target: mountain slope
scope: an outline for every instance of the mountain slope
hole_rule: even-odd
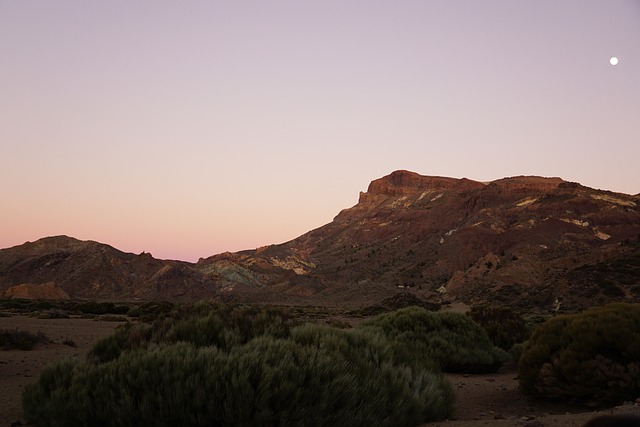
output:
[[[358,306],[374,304],[404,292],[432,302],[500,303],[550,309],[561,305],[572,309],[617,300],[638,301],[640,297],[640,197],[598,190],[555,178],[517,176],[485,183],[464,179],[422,176],[409,171],[397,171],[372,182],[353,207],[341,211],[332,222],[285,243],[242,252],[220,254],[192,263],[156,260],[148,254],[128,254],[102,244],[63,237],[48,238],[0,251],[0,291],[11,297],[27,288],[47,294],[59,289],[61,297],[104,299],[157,299],[190,300],[205,298],[225,301]]]
[[[308,281],[321,284],[323,291],[318,294],[359,299],[353,293],[389,295],[403,288],[427,298],[434,298],[433,292],[440,291],[445,299],[473,302],[499,302],[552,307],[557,299],[572,307],[615,299],[637,299],[635,288],[640,286],[638,270],[630,270],[619,292],[610,290],[599,282],[578,280],[589,268],[597,270],[608,262],[616,264],[617,260],[637,260],[639,255],[640,214],[638,197],[591,189],[559,178],[521,177],[506,178],[485,184],[471,180],[421,176],[408,171],[397,171],[372,182],[355,207],[344,210],[330,223],[287,243],[240,255],[235,260],[245,265],[268,264],[286,266]]]

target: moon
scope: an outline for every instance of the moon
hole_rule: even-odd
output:
[[[618,64],[618,58],[614,56],[615,57],[611,57],[609,63],[610,61],[610,64],[614,66]]]

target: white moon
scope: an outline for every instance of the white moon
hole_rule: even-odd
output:
[[[614,66],[618,64],[618,58],[616,57],[611,57],[609,62],[610,62],[611,65],[615,65]]]

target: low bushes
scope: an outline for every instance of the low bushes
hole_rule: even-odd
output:
[[[284,310],[256,307],[225,307],[210,310],[202,307],[184,319],[162,318],[151,324],[131,324],[118,328],[112,336],[98,343],[84,362],[63,360],[47,368],[36,383],[26,387],[23,396],[23,409],[29,420],[40,426],[90,425],[101,426],[149,425],[154,426],[276,426],[289,425],[312,426],[414,426],[423,422],[445,418],[452,413],[454,393],[435,363],[422,357],[414,358],[398,350],[409,351],[377,330],[362,328],[347,330],[318,325],[297,325]]]
[[[422,364],[427,367],[435,362],[443,371],[472,373],[491,372],[497,370],[509,357],[506,352],[494,346],[484,330],[466,315],[448,312],[432,312],[416,307],[410,307],[392,313],[381,315],[361,323],[358,328],[383,335],[390,341],[395,359],[404,363]]]
[[[146,348],[122,352],[119,357],[105,363],[61,361],[47,368],[37,383],[27,386],[23,394],[23,408],[30,421],[42,426],[94,425],[101,426],[147,425],[152,426],[278,426],[287,425],[310,426],[413,426],[428,420],[440,419],[450,414],[453,400],[451,389],[439,373],[416,370],[384,360],[374,361],[360,355],[357,361],[330,345],[318,348],[310,343],[300,344],[294,339],[279,339],[260,337],[226,351],[213,346],[200,347],[184,342],[173,344],[151,344]]]
[[[603,307],[593,308],[579,314],[558,316],[548,320],[534,331],[527,344],[520,359],[519,366],[520,387],[524,392],[534,396],[572,401],[593,406],[612,404],[637,398],[640,394],[640,305],[630,304],[613,304]]]
[[[286,310],[270,307],[246,306],[221,306],[206,308],[199,307],[195,312],[187,312],[184,318],[176,318],[161,316],[150,324],[128,324],[117,328],[114,334],[99,341],[88,354],[92,359],[103,362],[117,358],[122,351],[144,347],[150,344],[168,344],[180,342],[189,342],[198,347],[213,346],[226,350],[245,343],[258,336],[267,336],[275,338],[288,338],[290,329],[298,323]]]
[[[20,350],[32,350],[37,344],[51,342],[45,335],[40,332],[36,334],[21,330],[2,329],[0,332],[0,349],[5,350],[17,349]]]
[[[110,302],[80,301],[58,300],[45,300],[15,299],[0,299],[0,309],[9,310],[26,313],[43,312],[79,313],[90,315],[117,314],[121,315],[125,314],[130,310],[129,306]]]

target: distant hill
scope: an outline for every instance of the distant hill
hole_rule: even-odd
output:
[[[127,299],[197,299],[201,297],[210,297],[216,294],[217,288],[214,282],[187,263],[172,261],[163,261],[155,259],[149,254],[136,255],[122,252],[110,246],[91,241],[82,241],[65,236],[43,238],[43,239],[0,251],[0,291],[6,297],[85,298],[100,300]]]
[[[521,176],[483,183],[467,179],[424,176],[409,171],[397,171],[373,181],[361,195],[358,204],[339,213],[332,222],[286,243],[235,253],[224,253],[200,260],[197,264],[156,260],[147,254],[133,255],[93,242],[82,242],[66,237],[49,238],[0,251],[0,291],[9,296],[18,284],[32,286],[48,283],[73,298],[205,299],[293,304],[339,305],[353,307],[375,304],[401,293],[432,302],[498,303],[550,309],[559,304],[572,309],[612,301],[640,301],[640,197],[593,189],[556,178]]]

